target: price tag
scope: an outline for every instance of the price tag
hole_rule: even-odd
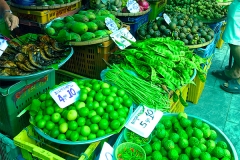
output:
[[[170,24],[171,22],[171,21],[170,17],[166,14],[164,12],[163,17],[167,24]]]
[[[80,89],[76,83],[74,82],[71,82],[67,83],[50,91],[50,94],[51,96],[58,105],[60,108],[64,108],[68,106],[77,101],[80,97]]]
[[[118,30],[117,23],[116,25],[115,20],[114,22],[111,18],[107,17],[105,19],[105,23],[109,30],[113,32],[113,33],[117,31]]]
[[[129,0],[126,5],[128,10],[129,10],[130,13],[136,13],[140,12],[140,7],[138,3],[134,0]]]
[[[130,118],[130,120],[126,123],[125,127],[141,136],[145,138],[149,137],[149,136],[154,129],[157,124],[163,115],[163,111],[162,113],[161,111],[146,107],[147,106],[138,106],[138,107],[134,112]]]
[[[107,143],[105,141],[101,151],[99,158],[99,160],[112,160],[113,158],[113,148]]]
[[[0,58],[1,56],[7,47],[8,47],[7,40],[4,39],[0,37]]]
[[[103,4],[105,4],[106,5],[108,1],[109,0],[101,0]]]
[[[110,36],[115,43],[116,43],[118,47],[122,50],[131,45],[131,44],[128,40],[135,42],[136,42],[136,40],[130,32],[125,28],[121,28],[121,29],[111,34],[110,35]]]

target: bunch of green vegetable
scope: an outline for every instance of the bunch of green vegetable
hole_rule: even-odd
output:
[[[152,83],[134,75],[126,70],[120,69],[117,65],[113,65],[105,74],[103,80],[108,83],[113,84],[120,88],[124,89],[135,103],[135,104],[140,105],[140,104],[148,106],[148,107],[163,111],[164,112],[168,112],[170,109],[170,105],[169,98],[165,91],[160,87],[157,86]]]
[[[127,129],[125,129],[124,132],[125,139],[127,142],[131,142],[135,143],[139,145],[144,145],[150,142],[151,140],[151,134],[150,136],[146,138],[142,137],[135,133]]]
[[[173,91],[179,89],[186,84],[193,83],[191,79],[193,75],[194,69],[196,69],[202,81],[205,81],[204,76],[200,76],[205,73],[200,64],[206,63],[206,59],[204,59],[193,53],[194,52],[184,45],[184,42],[177,40],[173,40],[170,38],[151,38],[143,41],[132,42],[132,46],[128,49],[116,51],[115,54],[125,55],[125,62],[118,65],[120,68],[134,71],[142,78],[156,85],[162,86],[163,85],[167,86],[167,88]]]

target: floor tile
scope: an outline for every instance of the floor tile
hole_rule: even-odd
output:
[[[225,126],[224,130],[223,130],[225,134],[229,139],[230,140],[237,151],[238,153],[239,158],[240,156],[240,145],[239,140],[240,134],[239,130],[240,132],[240,125],[232,122],[227,121],[225,125]]]
[[[240,117],[239,119],[240,115],[240,110],[232,109],[230,109],[228,113],[228,115],[227,120],[234,123],[240,124]]]
[[[230,106],[229,101],[231,101],[232,95],[224,92],[219,89],[206,86],[205,87],[201,96],[198,102],[199,103],[195,105],[191,103],[190,102],[189,107],[185,108],[185,112],[189,114],[192,114],[200,117],[204,119],[209,121],[217,126],[222,130],[224,128],[224,124],[223,121],[226,121],[228,111]]]
[[[230,107],[232,109],[240,110],[240,105],[239,101],[240,99],[240,95],[234,95],[232,98],[232,99]]]

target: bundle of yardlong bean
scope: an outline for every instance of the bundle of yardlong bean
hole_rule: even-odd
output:
[[[162,88],[133,75],[126,70],[121,70],[118,66],[114,65],[106,72],[103,80],[118,87],[122,88],[130,95],[133,100],[137,105],[141,104],[146,106],[152,108],[166,112],[170,110],[170,104],[169,100],[168,95]]]

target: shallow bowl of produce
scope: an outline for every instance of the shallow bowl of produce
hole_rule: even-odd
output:
[[[28,108],[29,112],[31,116],[29,121],[33,125],[35,130],[39,135],[48,140],[59,144],[74,145],[87,144],[102,140],[120,132],[130,117],[133,111],[134,104],[129,96],[125,92],[124,90],[111,85],[102,81],[94,79],[88,79],[74,79],[73,82],[64,82],[54,87],[54,89],[61,89],[62,85],[69,85],[75,82],[81,90],[79,97],[73,104],[69,105],[65,108],[60,108],[50,95],[51,91],[41,94],[38,99],[34,99]],[[77,93],[72,89],[71,94]]]
[[[205,158],[211,156],[209,158],[217,156],[211,154],[216,154],[216,150],[209,150],[211,145],[207,144],[207,142],[215,141],[214,148],[219,147],[224,148],[224,158],[238,160],[238,156],[236,150],[231,142],[225,134],[216,126],[210,122],[199,117],[192,115],[187,115],[184,113],[177,114],[169,113],[165,113],[155,128],[152,133],[153,136],[151,142],[142,148],[146,151],[147,158],[155,156],[160,159],[160,157],[164,157],[169,159],[174,158],[179,159],[184,157],[188,159],[194,159],[191,154],[190,151],[187,154],[187,149],[191,149],[189,146],[193,148],[196,143],[203,143],[206,148],[204,152],[200,151],[204,148],[200,147],[200,145],[195,145],[201,153],[205,153],[202,155],[198,155],[198,158],[206,156]],[[214,131],[213,138],[204,138],[205,142],[201,139],[195,141],[197,133],[197,125],[201,124],[202,122],[203,127],[209,127],[209,130]],[[123,143],[126,142],[124,138],[124,131],[122,131],[115,143],[113,147],[115,151],[117,147]],[[178,130],[179,126],[177,125],[184,126],[185,124],[185,131]],[[190,138],[190,131],[189,127],[196,130],[192,133]],[[187,121],[186,118],[181,119],[182,115],[187,116]],[[170,155],[175,157],[169,158],[170,150],[172,151]],[[180,146],[181,150],[181,153],[178,153],[178,150]],[[154,152],[158,152],[158,154],[153,155]],[[164,139],[168,141],[163,142]],[[194,141],[190,142],[192,138]],[[230,154],[231,158],[225,156],[229,156]],[[192,156],[190,158],[188,154]],[[218,159],[224,159],[223,157]],[[196,128],[192,127],[195,126]],[[188,123],[188,128],[187,126]],[[181,143],[180,141],[181,138]],[[208,145],[208,150],[207,148]]]
[[[210,129],[214,130],[217,133],[217,137],[215,141],[223,141],[227,143],[227,148],[230,152],[231,153],[234,160],[238,160],[238,156],[235,148],[231,141],[229,139],[217,126],[210,122],[206,120],[194,115],[190,115],[188,114],[187,116],[189,120],[198,119],[202,121],[203,122],[204,122],[210,126]],[[177,114],[169,113],[165,113],[164,116],[171,117],[176,117],[179,115]]]
[[[34,69],[29,71],[24,71],[21,67],[20,69],[18,65],[16,69],[19,69],[17,70],[13,70],[16,68],[1,68],[0,71],[0,79],[3,80],[15,81],[18,80],[25,80],[42,76],[47,74],[53,71],[54,70],[56,70],[62,66],[70,59],[74,52],[73,48],[69,46],[62,50],[63,51],[57,52],[63,57],[46,57],[49,59],[56,59],[52,62],[54,63],[49,63],[49,64],[43,67],[44,66],[39,65],[42,67],[41,69],[36,67],[32,65],[33,64],[32,61],[37,62],[39,62],[35,59],[32,59],[30,58],[26,61],[31,62],[31,66],[32,67],[34,67]],[[24,41],[30,37],[31,39],[35,41],[38,36],[42,36],[40,35],[30,33],[19,37],[16,39],[11,40],[20,44],[21,48],[22,49],[31,43],[30,42],[25,45],[22,45],[21,47],[21,40],[22,42]],[[7,55],[8,53],[3,53],[2,57],[8,56]],[[6,62],[10,61],[11,62],[16,63],[13,61],[9,59],[6,59]],[[52,50],[50,50],[51,54],[57,53]],[[19,54],[26,55],[24,53],[20,51]],[[37,40],[35,43],[39,43]],[[10,58],[11,56],[7,57]],[[31,68],[27,68],[30,69],[32,69]],[[10,45],[11,47],[11,42]],[[29,54],[31,53],[26,53]]]

